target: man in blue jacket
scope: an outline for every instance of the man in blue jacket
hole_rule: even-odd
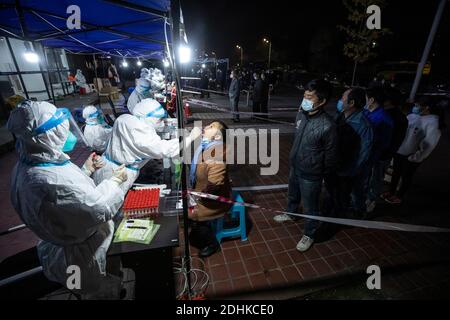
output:
[[[290,167],[287,212],[296,213],[301,202],[303,203],[304,213],[308,215],[320,215],[319,204],[322,186],[322,181],[336,169],[336,127],[334,121],[323,109],[330,98],[332,89],[330,83],[324,80],[314,80],[307,84],[302,103],[296,119],[296,127],[295,138],[290,155]],[[304,234],[296,248],[302,252],[307,251],[313,243],[316,232],[320,224],[317,220],[306,219]],[[281,222],[292,220],[287,214],[275,216],[274,221]]]
[[[344,92],[342,99],[338,101],[337,108],[338,114],[336,119],[338,140],[337,165],[336,173],[328,183],[328,189],[333,202],[335,211],[338,217],[348,217],[350,207],[352,190],[353,192],[353,208],[364,203],[366,194],[362,188],[354,188],[356,182],[368,175],[366,174],[372,149],[373,139],[373,131],[371,125],[364,114],[364,107],[366,103],[366,94],[364,89],[360,88],[353,88]]]
[[[381,88],[374,87],[366,90],[366,102],[367,104],[364,111],[364,114],[372,125],[374,138],[372,152],[370,159],[370,167],[368,185],[368,191],[366,203],[366,210],[368,214],[373,211],[376,204],[376,200],[380,195],[384,177],[384,172],[385,166],[381,159],[382,155],[389,150],[391,143],[393,128],[393,120],[385,110],[383,106],[384,100],[384,95]]]

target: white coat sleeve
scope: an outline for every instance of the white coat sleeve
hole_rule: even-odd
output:
[[[425,160],[431,153],[437,145],[439,141],[441,135],[441,131],[439,130],[437,126],[429,126],[426,130],[424,139],[420,142],[418,150],[408,158],[409,161],[419,163]]]
[[[160,159],[166,157],[172,158],[179,155],[179,139],[177,138],[169,140],[165,140],[161,139],[154,129],[151,131],[143,129],[144,130],[135,130],[133,133],[133,137],[135,144],[136,148],[140,150],[142,158],[149,158]]]
[[[84,179],[80,179],[80,183],[70,185],[60,185],[56,189],[56,204],[61,211],[67,213],[71,213],[72,219],[74,221],[78,220],[80,223],[86,221],[86,225],[89,225],[88,220],[94,225],[111,220],[118,211],[122,205],[124,200],[124,193],[117,183],[110,180],[104,180],[97,186],[87,183],[85,179],[90,179],[83,175]]]

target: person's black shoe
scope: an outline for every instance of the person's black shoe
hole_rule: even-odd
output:
[[[237,123],[241,121],[240,120],[239,118],[235,118],[234,120],[233,118],[233,122]]]
[[[218,244],[213,244],[206,247],[205,247],[199,251],[199,257],[204,258],[208,257],[219,251],[220,251],[220,245]]]

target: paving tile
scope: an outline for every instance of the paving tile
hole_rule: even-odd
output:
[[[334,254],[338,254],[347,251],[341,243],[337,240],[333,240],[328,242],[327,241],[327,245],[333,253]]]
[[[253,259],[246,260],[244,264],[248,274],[255,274],[263,272],[263,268],[260,262],[260,259],[258,258],[251,258]]]
[[[321,257],[327,257],[335,254],[329,247],[326,243],[318,243],[320,244],[315,244],[314,246],[317,251]]]
[[[332,273],[333,273],[333,271],[324,259],[318,259],[310,261],[311,264],[320,276],[328,275]]]
[[[291,258],[287,252],[282,252],[274,254],[274,258],[277,263],[280,267],[284,267],[289,266],[294,264],[293,260]]]
[[[241,257],[239,252],[237,248],[230,248],[226,249],[223,249],[223,254],[225,259],[225,263],[229,264],[230,263],[238,261],[241,261]]]
[[[227,269],[226,266],[214,266],[216,267],[211,267],[207,270],[209,270],[209,274],[214,282],[226,280],[230,279],[230,277]]]
[[[346,265],[340,260],[338,256],[331,256],[324,258],[325,260],[331,268],[333,272],[337,273],[346,269]]]
[[[306,262],[308,260],[304,254],[295,249],[292,249],[288,251],[287,252],[292,260],[295,264]]]
[[[350,251],[358,248],[359,247],[352,239],[347,237],[348,238],[345,238],[339,239],[340,244],[342,244],[342,245],[346,250]]]
[[[272,241],[267,241],[266,243],[268,246],[272,254],[275,254],[280,252],[285,251],[285,250],[282,244],[279,240],[270,240]]]
[[[279,239],[290,238],[291,236],[289,232],[288,232],[284,226],[279,226],[281,227],[276,226],[278,227],[273,228],[273,230]]]
[[[272,230],[268,229],[266,230],[262,230],[261,233],[263,237],[266,241],[270,241],[271,240],[277,239],[277,237],[276,235]]]
[[[276,269],[278,266],[276,262],[272,256],[271,255],[267,256],[259,257],[260,262],[265,271]]]
[[[289,266],[281,269],[284,275],[284,276],[289,284],[294,284],[299,282],[303,279],[297,268],[294,266]]]
[[[241,257],[245,260],[251,259],[256,257],[256,254],[254,249],[252,245],[246,245],[244,246],[238,246],[238,250],[240,251]]]
[[[310,263],[309,262],[306,262],[298,264],[296,266],[302,277],[302,278],[306,280],[311,279],[315,277],[317,277],[317,273]]]
[[[271,252],[266,244],[267,243],[260,243],[253,245],[253,247],[255,251],[257,257],[263,256],[271,254]]]
[[[295,249],[298,242],[299,241],[296,241],[291,237],[287,238],[285,238],[280,240],[283,246],[286,251],[291,251],[289,250]]]
[[[233,289],[233,293],[236,292],[249,291],[252,289],[252,285],[248,276],[243,277],[237,278],[232,280],[234,291]]]
[[[227,281],[214,282],[215,295],[218,296],[230,294],[232,291],[233,293],[233,288],[232,281],[230,280],[225,280]]]
[[[239,277],[246,276],[247,274],[247,272],[242,262],[233,262],[228,265],[228,268],[231,280],[232,279],[239,278]]]
[[[258,274],[250,275],[250,281],[252,285],[253,289],[257,290],[258,289],[262,289],[267,288],[269,287],[269,283],[267,277],[265,273],[260,273]]]
[[[272,270],[268,272],[267,277],[269,282],[272,287],[278,287],[286,284],[286,280],[283,274],[280,270]]]
[[[210,266],[224,265],[225,264],[225,260],[222,252],[218,252],[213,255],[207,258],[207,264]]]

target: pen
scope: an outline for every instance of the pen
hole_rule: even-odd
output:
[[[127,228],[132,229],[147,229],[147,227],[139,226],[127,226]]]

